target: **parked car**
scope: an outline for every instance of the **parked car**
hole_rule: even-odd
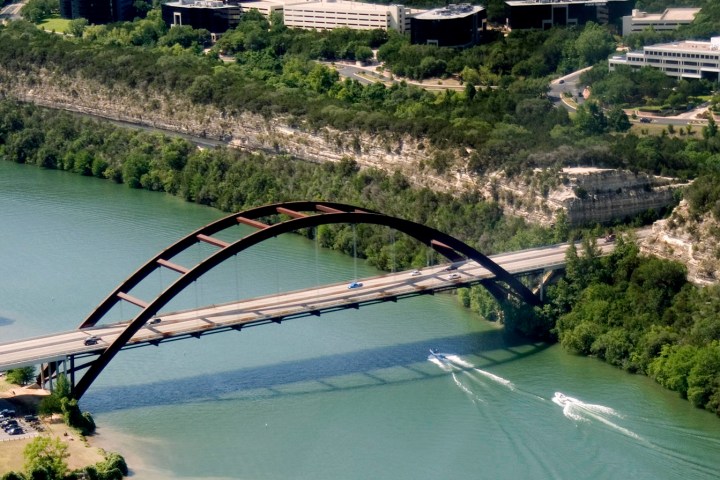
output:
[[[93,335],[88,337],[84,340],[84,345],[88,346],[89,345],[93,345],[97,344],[100,340],[100,337]]]
[[[13,419],[14,420],[9,420],[4,422],[1,424],[3,429],[7,430],[9,428],[13,428],[18,426],[18,422],[17,421]]]
[[[18,428],[14,428],[8,431],[7,433],[10,435],[17,435],[25,433],[23,429],[19,427]]]
[[[16,414],[15,410],[9,409],[3,409],[0,413],[0,419],[7,418],[13,418],[17,415]]]
[[[35,422],[39,421],[38,417],[35,415],[26,415],[25,414],[24,419],[26,422]]]
[[[363,283],[359,282],[353,282],[348,285],[348,289],[354,289],[359,288],[363,286]]]

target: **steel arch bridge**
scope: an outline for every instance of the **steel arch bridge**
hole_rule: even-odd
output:
[[[191,233],[162,251],[143,265],[113,290],[77,328],[82,329],[97,325],[113,307],[121,302],[127,302],[140,308],[140,312],[129,322],[121,333],[105,348],[100,350],[96,359],[79,367],[72,366],[73,379],[71,383],[72,395],[77,399],[81,398],[114,357],[146,323],[176,296],[198,279],[215,267],[246,249],[284,233],[331,224],[370,224],[388,227],[406,234],[438,252],[452,262],[473,260],[492,273],[494,278],[480,281],[498,300],[512,296],[532,306],[541,304],[541,300],[516,278],[483,254],[461,241],[428,226],[342,203],[326,202],[296,201],[262,206],[226,216]],[[137,298],[130,294],[131,290],[158,269],[168,269],[179,274],[178,278],[153,299],[148,301]],[[216,251],[192,267],[183,266],[173,262],[173,258],[199,243],[204,243],[217,247]],[[215,235],[239,224],[249,225],[257,230],[231,243],[218,239]],[[88,369],[75,385],[74,379],[75,371]],[[262,219],[280,219],[275,223],[264,223]]]

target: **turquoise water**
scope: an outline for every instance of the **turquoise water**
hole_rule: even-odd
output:
[[[592,359],[569,356],[559,348],[512,337],[460,307],[451,295],[437,295],[292,321],[120,353],[83,399],[82,407],[93,412],[100,427],[96,442],[125,455],[137,479],[368,479],[481,478],[485,479],[716,478],[720,463],[720,419],[697,409],[645,378],[627,374]],[[0,341],[75,328],[109,291],[153,255],[193,230],[223,215],[219,212],[160,194],[132,190],[99,180],[0,162]],[[203,305],[231,296],[259,295],[375,273],[369,267],[332,252],[318,250],[312,241],[285,235],[248,251],[190,290],[180,303]],[[449,354],[448,363],[428,360],[431,346]]]

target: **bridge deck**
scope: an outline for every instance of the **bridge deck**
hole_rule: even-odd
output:
[[[213,305],[192,310],[162,314],[160,323],[147,325],[135,334],[125,348],[130,348],[159,342],[256,325],[365,305],[468,286],[493,277],[492,273],[474,262],[467,262],[452,272],[446,271],[444,266],[424,268],[420,275],[412,276],[410,270],[360,280],[363,284],[361,288],[349,289],[347,283],[328,285],[219,305]],[[100,326],[0,344],[0,371],[59,360],[71,355],[90,355],[107,347],[124,329],[127,323],[122,323]],[[564,267],[567,244],[498,255],[491,258],[511,274],[524,274]],[[93,334],[101,339],[96,345],[84,345],[84,340]],[[606,253],[612,250],[614,244],[601,244],[600,248]],[[450,274],[458,274],[459,278],[451,279]]]

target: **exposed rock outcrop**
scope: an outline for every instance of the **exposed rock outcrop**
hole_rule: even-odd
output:
[[[553,224],[558,220],[558,215],[563,212],[569,225],[576,226],[598,223],[602,224],[634,216],[651,209],[657,210],[670,206],[674,203],[674,191],[685,185],[669,178],[659,177],[619,170],[584,167],[549,170],[537,170],[522,177],[509,179],[501,174],[494,175],[490,187],[489,195],[498,199],[509,213],[522,216],[534,223]]]
[[[119,83],[110,86],[91,80],[64,75],[45,70],[29,68],[22,73],[6,71],[0,65],[0,96],[10,96],[39,105],[68,110],[182,133],[225,141],[238,148],[284,154],[314,162],[338,161],[345,157],[352,157],[361,167],[374,167],[391,172],[399,171],[415,185],[447,192],[477,191],[502,205],[507,213],[524,217],[531,222],[549,225],[555,223],[562,211],[571,226],[607,222],[632,216],[651,208],[656,209],[670,205],[673,200],[672,190],[679,186],[670,180],[622,171],[588,168],[550,169],[525,172],[522,176],[509,178],[503,173],[491,174],[481,178],[468,173],[464,166],[468,151],[461,148],[438,149],[427,141],[406,135],[387,133],[372,134],[358,131],[340,131],[329,126],[316,129],[309,128],[300,121],[289,116],[267,117],[247,112],[228,112],[211,105],[192,103],[182,95],[161,94],[139,86],[134,89]],[[441,173],[430,167],[436,159],[443,157],[450,165]]]
[[[657,222],[653,225],[652,233],[641,242],[641,252],[680,262],[687,266],[689,280],[698,284],[705,284],[716,283],[720,278],[720,246],[717,241],[720,234],[720,222],[709,212],[700,216],[694,215],[690,210],[686,201],[682,201],[669,218]]]

